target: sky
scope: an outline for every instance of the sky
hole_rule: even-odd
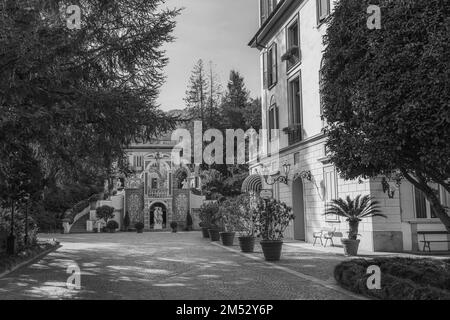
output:
[[[225,89],[230,70],[234,69],[239,71],[244,76],[246,85],[250,91],[252,97],[260,97],[259,58],[258,50],[246,46],[258,29],[258,0],[167,0],[163,7],[174,8],[185,8],[176,19],[177,25],[173,35],[177,37],[175,41],[165,46],[169,62],[164,71],[167,77],[165,85],[163,85],[158,102],[162,110],[166,111],[185,108],[184,99],[190,75],[194,65],[200,58],[204,60],[206,66],[211,60],[223,86]]]

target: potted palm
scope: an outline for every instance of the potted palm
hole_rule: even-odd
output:
[[[294,218],[291,208],[284,203],[274,199],[262,200],[258,202],[257,206],[259,222],[259,231],[263,240],[260,242],[266,261],[280,261],[283,242],[284,232]]]
[[[355,199],[351,199],[349,195],[345,200],[341,198],[332,200],[328,205],[325,215],[335,215],[346,218],[349,225],[348,239],[343,238],[341,241],[343,245],[345,255],[350,256],[356,256],[357,254],[360,241],[358,238],[358,232],[359,224],[364,218],[375,217],[382,217],[387,218],[386,215],[382,214],[378,202],[373,200],[373,198],[367,195],[365,196],[358,195]]]

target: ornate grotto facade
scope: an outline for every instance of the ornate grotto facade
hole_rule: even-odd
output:
[[[174,149],[177,144],[168,137],[164,137],[147,143],[130,145],[126,151],[131,168],[134,173],[130,176],[121,178],[118,183],[120,189],[118,194],[123,196],[122,224],[125,214],[129,215],[131,229],[138,222],[143,222],[146,230],[161,230],[170,229],[170,222],[177,222],[179,226],[184,227],[187,223],[188,211],[192,216],[194,230],[199,228],[198,212],[205,199],[201,194],[201,180],[197,170],[194,166],[175,165],[172,160],[172,152],[178,152]],[[162,225],[157,223],[162,213]]]

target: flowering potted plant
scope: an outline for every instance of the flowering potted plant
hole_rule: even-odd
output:
[[[344,247],[344,254],[350,256],[356,256],[357,254],[360,241],[358,238],[358,230],[360,221],[364,218],[373,217],[382,217],[387,218],[386,215],[382,214],[378,202],[373,200],[373,198],[367,195],[365,196],[358,195],[355,199],[351,199],[349,195],[345,200],[341,198],[332,200],[328,205],[325,215],[337,215],[346,218],[349,225],[349,234],[348,239],[341,238],[341,241]]]
[[[263,240],[260,242],[266,261],[276,261],[280,260],[283,242],[284,232],[294,218],[291,208],[284,203],[274,199],[259,201],[257,205],[259,224],[259,231]]]

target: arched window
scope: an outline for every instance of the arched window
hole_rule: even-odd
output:
[[[274,96],[273,95],[270,101],[270,102],[268,118],[269,120],[269,127],[268,125],[269,131],[269,140],[271,140],[277,136],[277,135],[276,131],[272,133],[272,130],[276,130],[279,129],[279,116],[278,107]]]

